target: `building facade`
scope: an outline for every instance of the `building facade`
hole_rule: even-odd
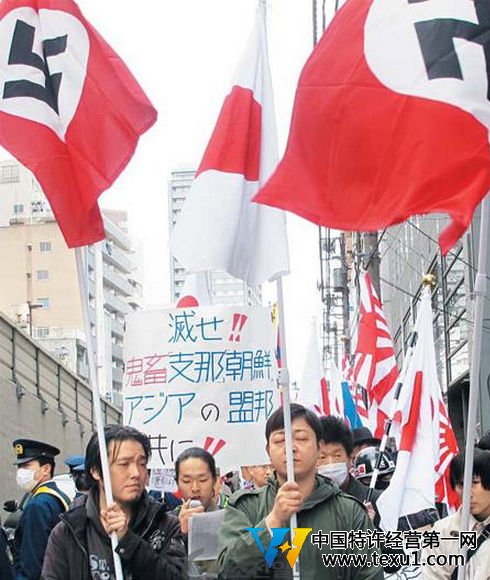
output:
[[[224,272],[216,271],[211,271],[206,273],[208,287],[211,298],[212,304],[258,304],[260,300],[260,288],[251,288],[244,282]],[[176,223],[186,199],[196,172],[188,169],[173,170],[169,182],[168,196],[169,202],[169,231],[171,231]],[[171,267],[170,278],[170,294],[172,302],[176,302],[180,296],[185,283],[186,275],[186,269],[171,255],[170,260]]]
[[[0,162],[0,259],[4,267],[3,285],[0,289],[0,310],[35,339],[71,370],[85,379],[88,375],[86,341],[77,271],[74,252],[68,249],[41,189],[32,174],[15,161]],[[110,399],[119,405],[123,374],[123,341],[125,316],[141,305],[142,288],[137,279],[132,243],[125,230],[126,216],[124,212],[104,211],[105,241],[83,248],[89,298],[89,318],[96,356],[96,363],[100,390]]]
[[[479,229],[479,214],[475,217],[469,230],[446,256],[442,255],[439,249],[437,238],[448,222],[447,218],[432,215],[421,217],[415,217],[385,231],[380,246],[381,268],[380,281],[383,305],[393,334],[396,356],[400,369],[407,349],[409,338],[415,320],[422,287],[422,276],[428,273],[434,274],[436,284],[432,291],[433,325],[439,378],[456,434],[461,444],[465,436],[467,408],[469,393],[469,373],[472,343],[474,299],[473,295],[477,265],[477,256]],[[486,298],[483,332],[482,360],[479,384],[474,387],[478,389],[479,399],[478,423],[480,435],[490,428],[490,408],[488,386],[490,379],[490,363],[488,356],[490,345],[490,328],[488,324],[490,317],[489,302]]]

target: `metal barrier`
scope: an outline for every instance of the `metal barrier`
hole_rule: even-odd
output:
[[[27,335],[15,326],[5,316],[0,313],[0,376],[12,381],[15,385],[17,397],[20,399],[28,392],[40,398],[42,409],[55,408],[59,410],[65,423],[72,420],[89,424],[94,428],[92,391],[87,383],[83,381],[61,364]],[[106,423],[120,424],[122,420],[122,413],[109,402],[102,400],[102,411]]]

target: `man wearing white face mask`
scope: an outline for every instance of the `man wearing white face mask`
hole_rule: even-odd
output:
[[[352,432],[345,422],[334,416],[321,417],[323,440],[320,445],[320,452],[318,464],[318,473],[329,478],[340,487],[340,489],[364,503],[367,497],[368,487],[357,481],[350,473],[352,466],[352,454],[354,446],[354,441]],[[379,490],[374,490],[371,501],[374,506],[380,494]],[[371,519],[375,518],[376,512],[371,506],[367,506]]]
[[[70,501],[67,495],[57,487],[56,483],[52,479],[55,467],[54,457],[59,454],[60,450],[53,446],[42,442],[26,439],[18,439],[13,442],[17,468],[16,480],[19,487],[29,495],[24,503],[22,515],[15,533],[15,580],[36,580],[40,578],[44,556],[50,532],[58,522],[59,515],[68,509]]]

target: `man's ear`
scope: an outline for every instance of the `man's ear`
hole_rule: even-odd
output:
[[[102,481],[102,478],[99,473],[96,469],[95,467],[92,467],[90,471],[90,474],[95,481],[100,482]]]
[[[40,470],[43,478],[46,477],[51,478],[54,474],[52,466],[48,463],[47,463],[40,466]]]

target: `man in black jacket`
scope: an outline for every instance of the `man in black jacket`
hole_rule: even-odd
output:
[[[87,447],[85,463],[86,471],[91,488],[88,495],[75,501],[71,510],[65,514],[50,536],[43,566],[42,580],[113,580],[115,576],[110,534],[116,532],[118,539],[117,552],[120,556],[125,578],[140,580],[151,578],[162,580],[179,580],[186,578],[187,570],[186,552],[177,517],[166,512],[162,505],[149,497],[145,490],[148,476],[147,464],[151,451],[149,437],[130,427],[113,425],[105,428],[110,473],[114,504],[107,505],[103,486],[101,462],[97,434],[93,435]]]

